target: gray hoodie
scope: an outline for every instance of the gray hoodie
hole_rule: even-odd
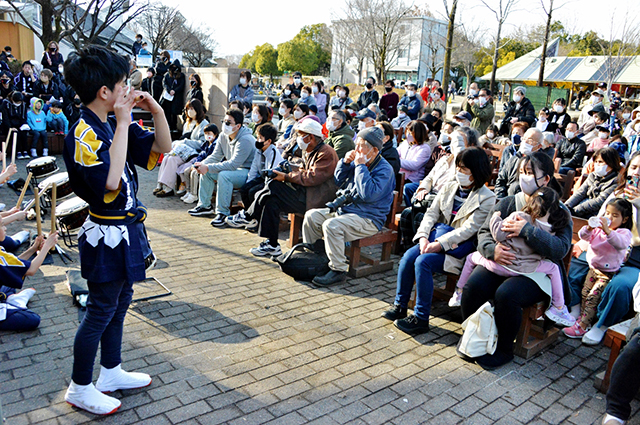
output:
[[[239,169],[250,169],[256,149],[255,144],[256,140],[249,129],[242,125],[235,137],[232,141],[225,133],[220,134],[213,152],[202,162],[208,166],[209,173],[217,173],[221,171],[231,171]]]

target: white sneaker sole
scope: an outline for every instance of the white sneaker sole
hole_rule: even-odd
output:
[[[557,316],[552,315],[547,312],[545,312],[545,316],[552,321],[557,324],[562,325],[566,327],[570,327],[574,325],[575,321],[570,321]]]
[[[106,413],[104,413],[93,411],[85,406],[82,406],[81,403],[77,403],[77,404],[67,400],[65,400],[68,404],[72,406],[86,411],[96,415],[102,415],[100,416],[109,415],[115,413],[121,406],[121,404],[116,407],[112,410]]]
[[[127,390],[143,388],[147,387],[153,383],[152,378],[147,384],[131,386],[111,386],[103,387],[96,385],[96,389],[101,392],[104,393],[109,393],[120,390]]]

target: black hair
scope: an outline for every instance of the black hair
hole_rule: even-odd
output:
[[[297,76],[302,77],[302,73],[299,71],[297,71],[293,73],[294,78],[295,77]]]
[[[62,109],[63,105],[62,102],[56,100],[56,101],[51,102],[51,105],[49,105],[53,108],[58,108]]]
[[[14,91],[12,94],[12,101],[15,102],[22,102],[24,99],[22,93],[17,91]]]
[[[277,136],[278,132],[276,127],[271,123],[267,122],[262,124],[257,127],[257,133],[263,137],[265,141],[270,140],[272,144],[277,140]]]
[[[628,185],[627,181],[629,169],[631,164],[634,159],[640,156],[640,151],[636,151],[631,154],[623,172],[620,173],[618,179],[618,185],[614,191],[616,194],[621,192]]]
[[[608,202],[607,206],[611,205],[619,211],[622,217],[622,222],[619,228],[623,228],[631,230],[633,227],[633,207],[631,203],[627,200],[622,198],[614,198]]]
[[[455,158],[455,164],[458,168],[464,166],[470,170],[474,180],[473,184],[475,189],[479,189],[489,181],[492,175],[492,169],[486,152],[482,149],[476,146],[472,146],[461,151]]]
[[[234,125],[240,124],[242,125],[244,120],[244,116],[242,111],[234,108],[235,109],[231,109],[227,110],[225,115],[227,115],[233,118],[235,124]]]
[[[294,90],[291,90],[291,92],[290,96],[294,96],[298,98],[300,98],[300,91],[296,89],[292,89]]]
[[[346,114],[344,111],[339,110],[336,110],[332,111],[333,115],[337,117],[344,123],[348,122],[347,121]]]
[[[439,113],[439,119],[442,119],[443,115],[443,114],[442,110],[438,108],[434,108],[432,111],[432,112],[434,111]]]
[[[247,84],[250,84],[251,78],[251,72],[248,70],[244,70],[240,72],[240,76],[242,77],[244,76],[247,80]]]
[[[416,144],[421,145],[428,141],[428,130],[425,124],[417,120],[415,120],[410,122],[407,126],[405,131],[409,131],[413,134]]]
[[[151,72],[154,77],[156,73],[156,72],[154,68],[152,67],[151,67],[147,69],[147,72]]]
[[[543,176],[548,176],[551,177],[547,186],[553,189],[557,192],[558,196],[562,196],[563,192],[563,188],[554,177],[555,167],[552,158],[547,154],[541,151],[537,151],[526,155],[522,158],[518,167],[518,177],[519,175],[520,165],[525,167],[530,163],[535,176],[536,171],[542,172]]]
[[[489,130],[494,132],[494,136],[497,136],[499,131],[498,127],[494,124],[492,124],[487,127],[487,131],[489,131]]]
[[[193,99],[189,101],[188,101],[184,108],[185,113],[188,109],[190,107],[194,109],[196,113],[196,115],[195,119],[197,123],[201,123],[205,118],[205,111],[203,106],[199,99]],[[187,120],[191,120],[187,113]]]
[[[370,79],[372,80],[374,85],[376,84],[376,80],[373,76],[369,76],[367,79],[367,80]]]
[[[555,100],[554,103],[557,103],[561,105],[566,107],[566,100],[563,98],[559,98]]]
[[[540,187],[532,193],[522,211],[531,216],[532,221],[549,214],[548,222],[552,227],[552,231],[555,233],[564,229],[569,225],[571,221],[569,213],[560,206],[560,199],[558,193],[550,187]]]
[[[258,108],[258,112],[261,118],[261,124],[268,123],[270,120],[269,114],[270,116],[269,110],[266,105],[262,104],[255,104],[254,103],[253,108]]]
[[[610,117],[610,116],[608,113],[601,111],[597,113],[596,114],[598,118],[600,118],[601,121],[605,122],[605,123],[609,121]]]
[[[136,38],[139,38],[137,37],[142,38],[144,37],[140,34],[136,34]]]
[[[377,125],[383,126],[382,127],[385,136],[389,136],[389,140],[393,140],[394,136],[394,130],[391,124],[388,122],[382,121],[384,122],[377,122],[376,126]]]
[[[288,109],[293,109],[295,105],[295,104],[292,100],[287,98],[282,100],[281,103],[283,105]]]
[[[113,91],[117,83],[123,80],[128,76],[130,68],[129,61],[123,56],[101,46],[90,45],[76,52],[72,52],[64,63],[64,76],[66,81],[76,92],[79,96],[83,104],[88,105],[96,99],[98,91],[104,86]]]
[[[12,51],[12,50],[11,46],[5,46],[4,49],[6,51]]]
[[[232,108],[232,106],[235,106],[242,111],[244,108],[244,102],[240,100],[234,100],[229,103],[229,108]]]
[[[619,155],[615,149],[607,146],[596,151],[593,155],[593,160],[595,164],[596,158],[600,158],[610,167],[617,173],[621,172],[622,167],[620,164],[620,159]]]
[[[392,88],[395,87],[395,82],[392,80],[388,80],[383,84],[387,85],[387,84],[391,85]]]
[[[483,88],[479,89],[479,91],[483,91],[484,90],[487,96],[492,96],[492,93],[490,89],[486,88]]]
[[[215,135],[216,138],[219,134],[219,130],[216,124],[211,123],[204,128],[204,132],[213,132]]]
[[[345,85],[344,86],[340,86],[344,91],[345,89],[345,97],[349,97],[350,92],[349,88]]]
[[[24,67],[26,65],[31,65],[29,66],[33,67],[33,64],[29,61],[25,61],[23,62],[21,67]]]
[[[295,105],[304,113],[304,116],[307,116],[309,113],[309,106],[303,103],[299,103]]]
[[[192,74],[191,77],[193,77],[196,82],[196,87],[201,87],[202,85],[202,84],[200,76],[196,73]]]

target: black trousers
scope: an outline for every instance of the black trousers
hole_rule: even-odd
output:
[[[278,245],[279,223],[279,217],[281,212],[290,213],[297,213],[304,214],[306,211],[306,187],[272,180],[270,180],[263,189],[256,193],[254,201],[247,211],[250,216],[256,218],[259,222],[258,232],[260,236],[268,239],[272,247]]]
[[[16,152],[27,152],[27,144],[28,130],[19,130],[18,128],[17,135],[17,141]],[[13,139],[13,135],[11,138],[12,139],[7,141],[7,152],[9,153],[8,157],[10,160],[10,152],[13,150],[11,145]],[[3,123],[2,126],[2,133],[7,135],[11,127],[7,124]]]
[[[423,219],[426,208],[420,208],[413,206],[406,208],[402,211],[399,226],[400,233],[401,235],[403,248],[407,249],[413,246],[413,239]]]
[[[609,414],[623,420],[628,420],[631,413],[630,403],[638,392],[640,388],[640,333],[636,333],[625,347],[615,362],[612,369],[610,384],[606,397],[607,404],[606,411]]]
[[[548,297],[533,280],[522,276],[512,277],[504,277],[493,273],[481,266],[477,266],[469,277],[462,294],[461,305],[462,316],[464,320],[475,312],[486,302],[490,300],[494,300],[494,314],[498,335],[497,350],[507,353],[513,353],[513,344],[521,325],[523,308],[544,300]]]
[[[260,177],[256,178],[246,182],[240,189],[241,198],[245,209],[245,214],[246,218],[250,220],[254,218],[250,216],[247,211],[249,207],[254,201],[257,193],[265,187],[264,178]]]

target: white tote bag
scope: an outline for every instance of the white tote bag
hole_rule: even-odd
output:
[[[493,306],[488,301],[464,321],[461,326],[464,331],[458,348],[460,352],[472,358],[479,357],[486,354],[493,354],[496,350],[498,334],[495,322]]]

